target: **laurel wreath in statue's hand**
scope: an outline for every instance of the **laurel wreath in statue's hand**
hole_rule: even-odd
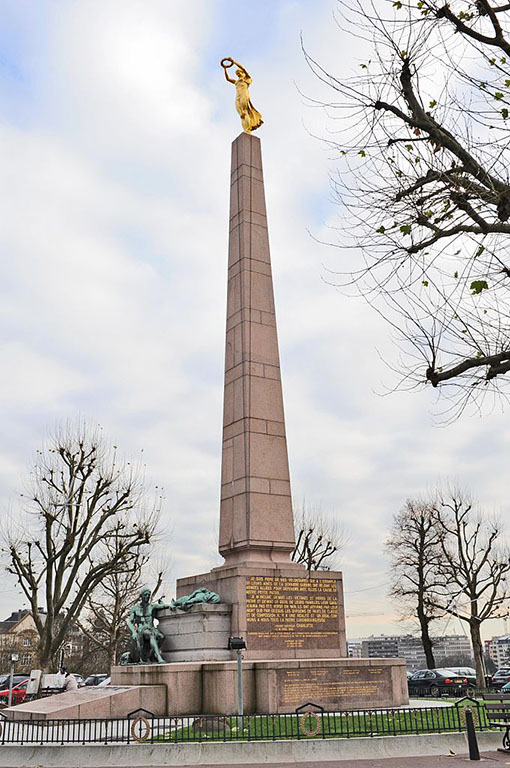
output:
[[[234,62],[233,58],[229,57],[225,57],[220,61],[220,65],[225,69],[229,68],[233,66],[235,62]]]

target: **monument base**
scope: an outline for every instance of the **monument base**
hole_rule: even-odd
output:
[[[272,563],[265,561],[248,561],[231,565],[225,564],[209,572],[177,580],[176,590],[178,598],[204,587],[219,594],[222,602],[232,608],[230,632],[232,636],[243,636],[247,647],[242,656],[247,660],[337,658],[346,656],[346,645],[342,573],[333,571],[320,571],[308,572],[303,565],[290,562]],[[173,645],[173,637],[168,635],[164,646],[169,652]],[[163,631],[166,636],[169,626]]]
[[[353,709],[397,707],[409,704],[405,659],[308,659],[260,660],[243,662],[244,713],[249,714],[290,713],[302,705],[311,702],[330,711]],[[208,714],[231,715],[237,713],[237,669],[235,661],[225,662],[191,662],[113,667],[112,672],[112,685],[165,685],[167,689],[167,712],[169,716]]]

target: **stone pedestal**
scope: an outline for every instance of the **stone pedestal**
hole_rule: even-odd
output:
[[[246,714],[277,713],[290,713],[302,705],[311,702],[331,711],[362,708],[397,707],[408,703],[405,659],[322,659],[274,660],[246,661],[243,666],[244,710]],[[226,662],[182,663],[157,665],[113,667],[111,681],[118,685],[165,685],[167,689],[168,715],[220,714],[229,715],[237,713],[237,666],[235,661]]]
[[[231,622],[232,606],[228,604],[205,604],[194,606],[187,612],[164,610],[158,612],[159,628],[166,637],[162,647],[162,654],[166,661],[170,662],[193,661],[221,661],[232,660],[231,652],[227,650],[228,639],[231,634]]]
[[[219,567],[208,573],[177,580],[177,593],[178,598],[204,586],[220,595],[221,599],[232,606],[231,635],[244,637],[248,648],[243,654],[247,660],[266,659],[292,659],[346,657],[346,650],[342,574],[338,572],[315,572],[308,574],[304,566],[292,563],[274,565],[249,563]]]

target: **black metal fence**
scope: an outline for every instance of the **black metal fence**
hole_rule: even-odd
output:
[[[155,717],[145,710],[138,710],[125,719],[90,719],[11,721],[2,718],[0,724],[0,744],[76,744],[187,743],[211,741],[219,742],[367,737],[430,733],[460,732],[465,730],[465,705],[470,705],[476,726],[480,731],[488,728],[484,705],[472,700],[465,700],[449,706],[391,709],[355,710],[330,712],[318,711],[303,711],[292,714],[281,714],[230,716]]]
[[[467,696],[473,698],[477,698],[483,694],[497,692],[497,689],[490,687],[482,689],[478,689],[471,686],[450,686],[437,689],[437,687],[412,686],[408,684],[409,698],[431,698],[435,699],[442,698],[462,698]]]
[[[475,687],[468,687],[464,685],[460,686],[450,686],[441,688],[437,686],[426,687],[424,686],[415,686],[408,684],[409,698],[440,698],[444,697],[451,698],[458,698],[465,697],[469,695],[473,695],[475,692]]]

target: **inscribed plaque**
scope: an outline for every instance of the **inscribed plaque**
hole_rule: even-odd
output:
[[[286,670],[282,669],[277,671],[278,708],[296,708],[310,701],[329,710],[334,709],[359,706],[361,701],[364,705],[367,700],[374,704],[387,699],[391,692],[391,673],[388,667],[339,667],[333,668],[299,668]]]
[[[250,649],[259,650],[300,648],[305,649],[339,649],[339,614],[337,581],[332,579],[254,576],[247,579],[246,588],[246,602],[248,645]]]

